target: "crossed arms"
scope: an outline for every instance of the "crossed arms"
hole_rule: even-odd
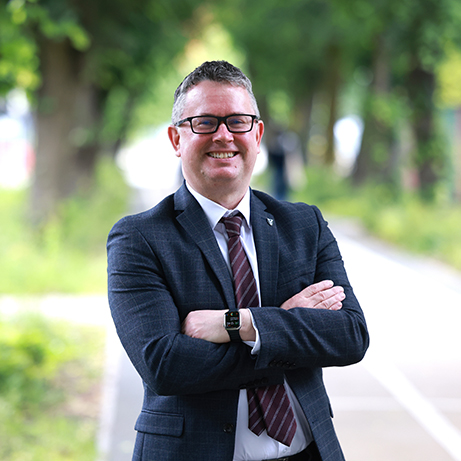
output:
[[[289,310],[298,307],[303,308],[337,310],[342,309],[342,302],[345,298],[344,289],[339,286],[334,286],[332,281],[327,280],[309,286],[293,296],[286,301],[280,306],[282,309]],[[223,326],[223,311],[198,310],[190,312],[182,324],[182,333],[193,338],[201,339],[216,343],[225,343],[230,341],[229,335]],[[248,309],[240,309],[242,324],[240,331],[240,336],[243,341],[256,341],[256,332]]]

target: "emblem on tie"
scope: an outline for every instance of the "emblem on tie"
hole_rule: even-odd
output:
[[[274,220],[270,218],[266,218],[267,223],[271,226],[273,226],[274,222]]]

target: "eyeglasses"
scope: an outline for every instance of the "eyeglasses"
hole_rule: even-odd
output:
[[[231,133],[243,133],[251,131],[255,120],[258,122],[259,118],[255,115],[243,114],[234,114],[225,117],[213,116],[195,116],[186,118],[175,123],[174,126],[179,126],[186,122],[190,122],[190,126],[193,133],[198,134],[210,134],[215,133],[218,129],[220,124],[223,122]]]

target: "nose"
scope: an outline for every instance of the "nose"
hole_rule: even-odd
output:
[[[230,141],[234,139],[233,137],[233,133],[230,132],[227,127],[223,120],[221,121],[218,126],[217,132],[213,133],[213,140],[219,140]]]

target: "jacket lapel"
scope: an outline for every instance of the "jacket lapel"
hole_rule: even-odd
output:
[[[181,188],[175,193],[175,210],[178,212],[177,219],[179,223],[194,241],[200,249],[204,255],[211,268],[214,272],[221,285],[228,308],[235,307],[235,299],[232,279],[213,232],[204,212],[196,200],[183,184]]]
[[[273,215],[266,211],[266,207],[264,203],[252,193],[251,198],[251,221],[256,249],[257,255],[261,295],[261,306],[276,306],[276,290],[277,284],[279,263],[278,256],[279,251],[277,226]]]

